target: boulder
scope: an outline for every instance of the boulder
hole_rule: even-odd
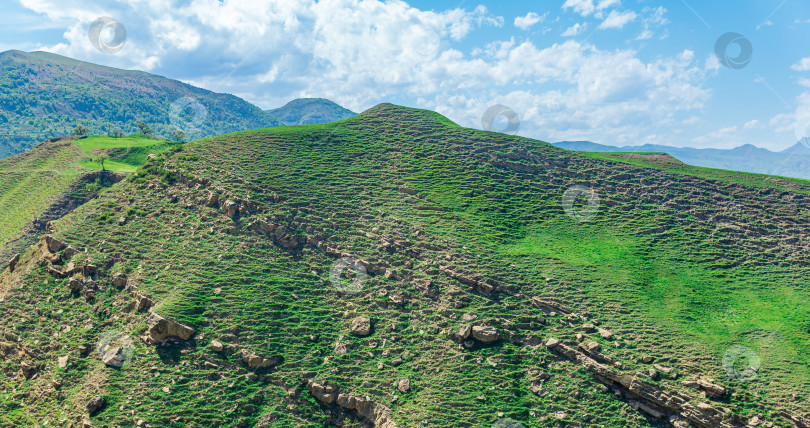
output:
[[[68,246],[64,243],[51,235],[46,235],[45,240],[48,250],[52,253],[56,253],[66,248]]]
[[[78,279],[74,277],[69,280],[68,283],[69,290],[73,292],[80,292],[83,287],[83,286],[82,282]]]
[[[463,325],[455,335],[455,339],[461,341],[466,339],[470,336],[471,330],[471,326],[467,325]]]
[[[216,340],[212,340],[211,344],[212,348],[215,352],[222,352],[224,348],[223,344],[219,341],[215,339]]]
[[[601,337],[608,340],[612,338],[613,336],[613,334],[609,331],[606,329],[599,327],[597,330]]]
[[[106,365],[113,368],[122,368],[124,364],[126,359],[121,346],[117,346],[109,348],[102,357],[102,362]]]
[[[545,346],[549,348],[553,348],[559,345],[560,341],[554,338],[551,338],[546,342]]]
[[[94,415],[103,408],[105,404],[105,400],[100,396],[96,396],[90,400],[86,407],[90,415]]]
[[[128,280],[127,276],[124,274],[117,274],[113,276],[112,281],[113,286],[119,289],[123,289],[127,284]]]
[[[59,357],[58,360],[58,366],[60,369],[64,369],[67,367],[68,359],[69,361],[69,356],[65,355],[66,356]]]
[[[209,194],[205,204],[206,206],[211,207],[215,205],[219,202],[219,195],[213,192],[209,191]]]
[[[368,336],[371,332],[371,322],[369,318],[365,317],[358,317],[352,320],[351,327],[351,331],[353,335],[360,336]]]
[[[9,269],[12,273],[19,262],[20,256],[21,255],[17,254],[10,259],[8,263]]]
[[[497,341],[500,337],[498,332],[496,328],[489,326],[472,326],[472,334],[473,338],[483,343],[491,343]]]
[[[400,392],[404,394],[409,392],[411,388],[410,381],[409,379],[401,379],[398,383],[397,388]]]
[[[247,364],[250,369],[254,370],[266,368],[273,366],[279,362],[279,358],[275,357],[267,359],[252,353],[246,350],[242,350],[242,359],[245,364]]]
[[[187,340],[196,332],[193,328],[179,323],[175,321],[166,319],[154,312],[150,312],[147,321],[147,330],[149,335],[147,338],[150,343],[155,344],[159,343],[168,338],[177,338],[183,340]]]
[[[231,200],[226,200],[225,204],[224,204],[223,208],[225,212],[228,217],[233,218],[237,216],[238,214],[239,209],[239,205],[235,202]]]
[[[64,254],[64,259],[69,260],[74,256],[79,253],[79,250],[78,250],[71,246],[69,246],[65,249]]]
[[[668,367],[666,367],[658,364],[654,364],[654,368],[662,372],[663,373],[668,374],[672,373],[673,369],[674,368]]]
[[[325,383],[318,383],[310,380],[308,387],[311,394],[317,399],[322,402],[326,404],[331,404],[336,402],[338,395],[339,388],[336,386]]]
[[[702,389],[709,395],[719,397],[725,395],[726,391],[726,388],[720,385],[713,383],[713,379],[701,378],[697,380],[698,386]]]

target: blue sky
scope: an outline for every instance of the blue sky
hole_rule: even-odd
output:
[[[1,0],[4,13],[0,19],[0,49],[45,50],[96,63],[146,71],[195,84],[211,90],[236,94],[264,108],[274,108],[296,97],[326,97],[358,112],[384,101],[436,110],[462,125],[481,128],[481,117],[487,108],[500,103],[520,115],[519,135],[550,141],[586,140],[615,145],[661,144],[679,146],[730,148],[747,143],[776,150],[787,148],[807,133],[810,117],[810,2],[796,0],[720,2],[628,0],[490,1],[385,1],[328,0],[319,2],[287,0],[237,1],[197,0],[83,1],[71,0]],[[111,54],[95,48],[87,36],[91,23],[103,15],[115,18],[126,28],[127,41],[120,51]],[[730,68],[720,63],[714,51],[717,40],[728,32],[738,33],[753,49],[745,67]],[[740,45],[732,43],[723,51],[730,59],[739,55]]]

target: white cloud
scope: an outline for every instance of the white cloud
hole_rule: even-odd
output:
[[[587,23],[577,23],[572,26],[566,29],[561,35],[563,37],[572,37],[580,34],[585,31],[587,27]]]
[[[761,124],[759,120],[754,119],[749,121],[744,124],[743,128],[746,129],[754,129],[758,128],[762,125]]]
[[[729,147],[731,146],[728,140],[735,136],[738,130],[737,126],[732,126],[728,127],[725,127],[693,139],[694,142],[701,143],[710,143],[715,146],[722,146]]]
[[[641,33],[637,36],[636,40],[645,40],[650,39],[655,35],[654,30],[664,26],[670,22],[664,16],[667,11],[665,8],[661,7],[654,8],[646,7],[641,11],[643,29]]]
[[[324,0],[319,2],[282,0],[241,1],[196,0],[190,3],[174,3],[163,0],[143,0],[127,4],[117,3],[104,11],[86,2],[55,0],[25,0],[28,7],[44,15],[73,22],[64,34],[65,42],[42,49],[89,61],[122,68],[147,70],[220,92],[234,93],[264,108],[277,107],[296,97],[325,97],[358,112],[389,100],[416,100],[416,106],[435,109],[463,125],[479,127],[481,115],[491,104],[500,103],[515,109],[521,116],[521,133],[550,140],[589,139],[620,144],[661,143],[667,132],[654,133],[661,126],[676,126],[683,114],[703,107],[711,92],[700,87],[706,72],[689,51],[642,61],[633,49],[601,50],[594,45],[572,40],[540,47],[529,41],[497,40],[463,52],[452,47],[482,26],[503,26],[503,20],[480,6],[472,10],[422,11],[399,1]],[[118,18],[127,28],[129,37],[123,50],[115,56],[96,51],[87,40],[87,25],[101,14]],[[590,16],[619,4],[609,0],[593,3]],[[565,32],[580,33],[587,25],[579,23]]]
[[[516,17],[514,21],[514,26],[520,29],[525,30],[532,26],[545,20],[549,14],[549,12],[547,12],[541,16],[533,12],[529,12],[526,16],[520,17]]]
[[[596,12],[597,14],[611,7],[620,5],[620,0],[600,0],[594,3],[594,0],[566,0],[562,6],[563,10],[573,9],[574,12],[579,14],[584,17],[586,17]],[[601,16],[597,16],[597,18],[601,18]]]
[[[797,63],[791,66],[791,69],[795,71],[810,71],[810,57],[807,57],[803,58]]]
[[[638,15],[634,11],[629,11],[619,12],[615,10],[612,10],[604,21],[599,25],[598,29],[620,29],[624,27],[628,23],[635,21]]]

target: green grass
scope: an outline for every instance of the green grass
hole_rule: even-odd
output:
[[[101,170],[102,166],[94,160],[94,153],[101,151],[111,154],[110,158],[104,162],[104,169],[117,172],[129,173],[135,171],[139,166],[144,164],[148,155],[160,152],[174,146],[181,144],[164,139],[147,138],[140,134],[133,134],[125,137],[118,138],[100,135],[87,137],[76,141],[76,145],[83,149],[85,154],[90,160],[82,161],[78,164],[85,168],[95,170]]]
[[[49,279],[43,267],[33,267],[20,288],[10,289],[0,306],[9,315],[0,319],[0,329],[15,329],[46,365],[41,378],[18,384],[0,377],[0,391],[35,394],[51,375],[64,380],[63,395],[45,395],[23,408],[13,394],[0,394],[0,425],[78,416],[87,393],[107,395],[110,405],[93,420],[100,425],[126,426],[141,418],[154,426],[256,426],[266,417],[267,426],[361,426],[354,417],[330,415],[301,385],[306,378],[332,382],[354,395],[367,395],[386,407],[399,426],[492,426],[500,412],[529,426],[581,426],[587,414],[591,426],[666,426],[666,422],[645,418],[579,366],[548,352],[505,340],[495,345],[461,348],[447,336],[463,324],[485,322],[514,337],[558,338],[572,344],[579,330],[561,323],[563,316],[542,313],[528,301],[533,296],[552,298],[616,334],[611,341],[589,333],[609,355],[626,364],[628,373],[645,372],[652,366],[638,362],[641,355],[654,355],[658,364],[675,367],[679,377],[654,382],[684,392],[681,380],[707,374],[736,393],[714,403],[749,418],[756,413],[784,424],[777,414],[782,409],[805,415],[810,387],[807,219],[803,182],[668,165],[642,164],[567,152],[538,141],[461,128],[433,112],[382,105],[359,116],[331,124],[268,129],[230,134],[174,147],[57,223],[58,236],[86,252],[93,264],[125,270],[139,290],[157,301],[155,312],[198,329],[189,347],[154,347],[135,340],[136,356],[122,372],[111,371],[92,358],[79,358],[73,351],[79,342],[93,343],[104,330],[116,329],[137,337],[143,333],[145,314],[122,309],[132,300],[130,293],[107,287],[92,304],[66,292],[66,280]],[[341,295],[329,284],[329,270],[337,258],[310,244],[288,250],[250,226],[259,219],[276,222],[294,234],[389,269],[395,275],[372,275],[359,295]],[[734,345],[750,346],[764,362],[757,381],[749,384],[729,379],[721,365],[723,354]],[[592,222],[580,223],[566,216],[560,204],[565,189],[578,184],[593,186],[602,203]],[[254,378],[237,356],[212,352],[212,338],[285,362]],[[218,206],[206,206],[210,190],[225,199],[253,201],[258,209],[231,220]],[[477,280],[492,280],[508,290],[484,295],[440,272],[446,265]],[[375,331],[366,339],[350,335],[349,324],[358,314],[371,317]],[[77,364],[62,374],[50,368],[58,352],[70,352]],[[529,392],[530,382],[546,375],[543,397]],[[392,385],[399,379],[410,378],[414,391],[403,395]],[[72,324],[71,333],[53,338],[54,330]],[[100,283],[109,284],[109,272],[103,271]],[[478,316],[473,322],[462,321],[466,313]],[[0,368],[15,369],[15,362],[3,362]],[[696,402],[709,400],[690,392]],[[392,362],[407,351],[400,365]]]

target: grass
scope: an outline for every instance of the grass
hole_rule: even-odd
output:
[[[124,309],[133,297],[107,286],[91,304],[67,291],[67,279],[55,280],[33,262],[20,288],[10,288],[4,298],[0,330],[14,330],[44,365],[39,378],[19,382],[0,378],[0,397],[0,425],[53,419],[55,424],[77,420],[88,395],[102,394],[110,404],[93,419],[98,425],[129,426],[140,418],[155,426],[362,426],[358,418],[318,404],[301,383],[307,379],[331,382],[350,394],[365,396],[386,407],[398,426],[490,426],[503,415],[533,426],[623,426],[665,426],[636,411],[581,367],[546,350],[508,340],[465,348],[448,337],[463,324],[487,323],[511,338],[555,337],[573,344],[578,330],[561,322],[565,316],[542,313],[528,301],[533,296],[552,298],[615,333],[612,341],[588,334],[632,373],[651,369],[639,357],[652,354],[660,365],[675,367],[679,377],[655,381],[706,402],[679,382],[706,374],[734,391],[716,403],[748,418],[757,413],[782,424],[778,411],[806,412],[810,387],[807,239],[804,182],[671,165],[643,164],[644,159],[603,158],[564,151],[538,141],[462,128],[432,112],[381,105],[359,116],[334,123],[241,132],[171,147],[108,191],[56,223],[57,235],[86,253],[94,265],[122,268],[139,291],[158,302],[154,311],[198,330],[187,346],[149,346],[136,339],[143,333],[145,314]],[[389,270],[390,275],[372,274],[358,295],[342,295],[329,282],[329,271],[336,259],[316,242]],[[107,369],[96,359],[77,356],[76,345],[93,342],[111,328],[133,336],[136,356],[121,372]],[[763,367],[754,383],[731,380],[720,363],[725,352],[736,345],[750,347],[762,357]],[[560,204],[565,189],[578,184],[595,188],[602,203],[592,222],[580,223],[566,215]],[[284,361],[268,372],[252,373],[236,354],[213,352],[212,339]],[[275,222],[295,236],[313,241],[290,249],[250,226],[259,219]],[[478,280],[492,280],[508,290],[486,295],[440,272],[446,266]],[[234,201],[251,201],[257,207],[230,219],[220,206],[206,206],[210,191]],[[361,315],[371,317],[375,331],[365,339],[350,334],[351,319]],[[60,352],[69,353],[76,363],[62,373],[51,368]],[[52,376],[64,381],[62,392],[36,395]],[[406,377],[414,390],[402,395],[393,384]],[[532,394],[528,387],[543,378],[543,395]],[[19,363],[5,360],[0,368],[11,374]],[[97,140],[90,149],[119,150]],[[52,333],[67,324],[74,329],[55,338]],[[102,268],[101,284],[109,284],[109,272]],[[0,275],[0,291],[12,277]],[[30,399],[21,407],[19,393]]]

